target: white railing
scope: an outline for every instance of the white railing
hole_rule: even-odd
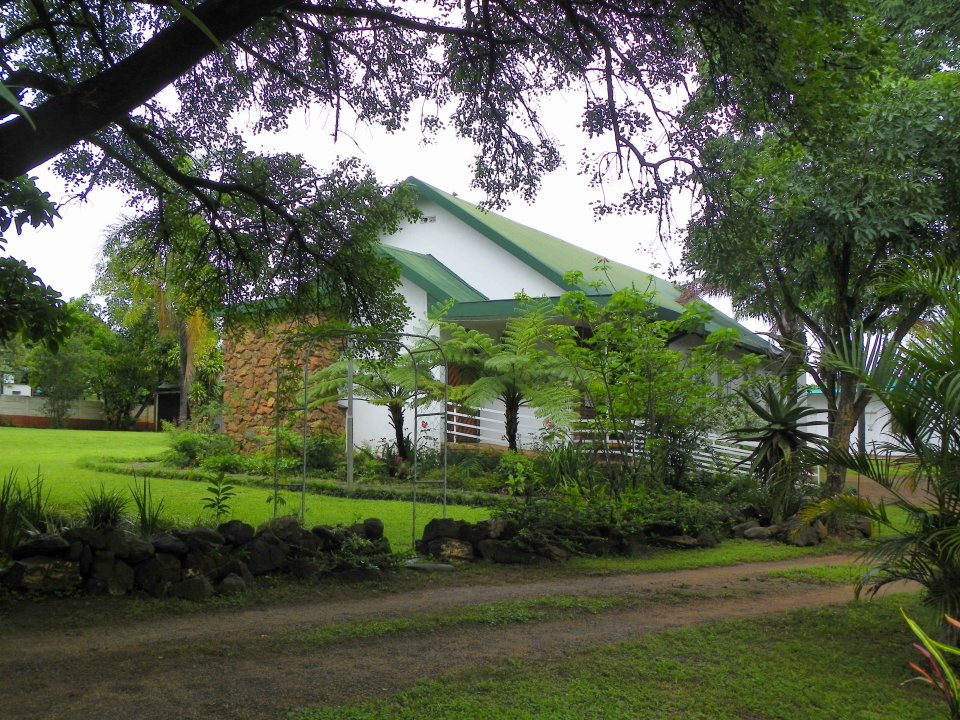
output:
[[[480,443],[501,446],[507,446],[505,431],[505,417],[502,405],[489,407],[478,410],[465,409],[451,404],[448,408],[447,421],[447,440],[452,443]],[[518,433],[517,432],[518,445],[524,448],[533,448],[540,435],[543,424],[530,412],[522,410],[519,414]]]
[[[447,438],[449,443],[481,443],[499,446],[506,446],[503,408],[494,406],[475,411],[452,405],[448,407]],[[693,451],[692,458],[698,467],[705,470],[715,470],[719,467],[739,473],[749,473],[749,466],[743,462],[753,450],[753,445],[734,442],[719,435],[711,434],[706,437],[702,446]],[[610,433],[602,437],[589,420],[578,421],[571,433],[573,441],[595,445],[598,451],[605,454],[633,457],[644,451],[638,442],[641,433],[630,433],[626,438],[619,438]],[[523,448],[534,448],[543,431],[542,422],[530,412],[521,411],[519,420],[518,443]]]

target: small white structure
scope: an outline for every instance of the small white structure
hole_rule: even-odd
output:
[[[557,298],[569,290],[581,290],[601,300],[613,291],[590,286],[596,280],[613,289],[631,287],[654,292],[661,317],[674,318],[683,313],[682,291],[669,282],[632,267],[605,259],[587,250],[475,206],[412,177],[407,179],[419,195],[420,220],[405,225],[397,234],[382,238],[383,251],[399,264],[403,281],[399,289],[415,317],[406,332],[416,332],[423,324],[430,307],[443,301],[455,301],[445,319],[489,332],[497,332],[518,308],[517,295]],[[477,417],[452,415],[446,432],[455,440],[505,445],[502,407],[483,408]],[[394,436],[385,408],[360,401],[354,404],[354,443],[375,445]],[[765,340],[716,310],[705,332],[734,327],[739,332],[741,351],[767,353],[771,349]],[[531,412],[520,417],[520,435],[525,445],[539,434],[541,425]],[[432,418],[425,429],[436,438],[444,437],[444,430]],[[678,349],[696,344],[701,339],[687,336],[674,340]],[[574,285],[564,278],[571,270],[583,273],[583,280]]]

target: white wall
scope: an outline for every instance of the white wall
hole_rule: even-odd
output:
[[[872,446],[879,443],[892,441],[892,437],[887,433],[889,418],[889,414],[884,405],[874,398],[869,403],[864,415],[866,426],[865,438],[867,451],[870,451]],[[821,392],[812,392],[807,395],[806,402],[808,406],[822,410],[820,414],[811,419],[827,420],[826,401]],[[850,435],[851,448],[859,447],[859,424]],[[827,425],[818,425],[808,429],[823,437],[827,437]]]
[[[419,253],[432,255],[470,285],[491,299],[512,299],[520,290],[531,296],[557,296],[564,291],[508,252],[434,203],[425,201],[419,204],[426,222],[408,223],[397,233],[381,240],[385,244]]]
[[[36,418],[46,417],[45,408],[45,398],[41,396],[20,395],[16,396],[4,393],[0,398],[0,416],[38,417]],[[103,403],[98,400],[82,400],[72,403],[68,419],[96,421],[103,420]],[[154,422],[154,407],[151,403],[144,410],[136,421],[141,424]]]

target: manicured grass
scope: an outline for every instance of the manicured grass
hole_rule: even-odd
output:
[[[945,716],[936,693],[918,683],[902,684],[912,676],[906,664],[915,659],[911,636],[897,609],[906,602],[910,613],[922,613],[913,596],[897,596],[885,600],[814,611],[800,611],[758,621],[732,621],[659,634],[589,651],[574,652],[552,662],[511,662],[489,671],[480,670],[419,683],[414,689],[376,702],[313,710],[300,715],[301,720],[345,720],[425,718],[547,719],[648,720],[837,720],[926,720]]]
[[[794,582],[803,582],[826,585],[854,585],[863,574],[865,570],[862,566],[849,565],[831,566],[799,568],[773,571],[765,573],[764,577],[785,579]]]
[[[52,506],[69,513],[77,512],[85,494],[103,485],[107,490],[118,488],[126,492],[134,481],[128,476],[101,472],[82,467],[80,461],[104,456],[137,459],[159,456],[168,448],[163,433],[130,433],[66,430],[42,430],[19,428],[0,428],[0,477],[14,470],[22,482],[35,476],[39,469]],[[410,502],[349,499],[307,495],[306,525],[327,524],[349,524],[370,517],[380,518],[384,522],[386,534],[395,549],[410,548],[412,539],[412,507]],[[183,525],[214,522],[211,513],[202,509],[202,500],[208,493],[206,484],[185,480],[153,478],[151,484],[154,499],[164,499],[164,515],[172,524]],[[238,485],[236,497],[230,501],[231,516],[255,525],[273,517],[272,490]],[[474,521],[488,517],[489,509],[448,506],[447,516]],[[436,504],[419,503],[417,514],[417,535],[431,518],[442,516],[442,507]],[[298,493],[284,493],[286,505],[280,508],[280,514],[298,513],[300,500]]]
[[[648,556],[633,559],[616,557],[578,558],[570,560],[567,564],[572,568],[597,575],[642,572],[662,572],[758,562],[768,562],[786,560],[802,557],[849,553],[855,552],[862,546],[858,544],[829,542],[813,547],[796,547],[773,541],[739,540],[726,540],[716,547],[681,550],[653,549]]]

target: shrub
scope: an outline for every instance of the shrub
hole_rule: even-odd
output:
[[[225,455],[212,455],[204,458],[200,463],[200,468],[216,472],[234,474],[247,472],[256,466],[247,459],[236,454],[227,454]],[[271,463],[269,472],[273,473],[273,467]]]
[[[128,502],[120,490],[116,489],[107,490],[102,483],[98,490],[86,490],[81,501],[81,508],[83,523],[89,527],[98,528],[115,528],[123,521]]]
[[[617,548],[627,538],[657,538],[682,534],[696,536],[706,531],[717,533],[722,527],[728,514],[720,504],[704,502],[677,492],[636,492],[614,496],[597,493],[586,495],[573,490],[535,499],[521,505],[504,506],[497,515],[516,523],[520,531],[515,539],[518,545],[533,550],[554,544],[578,552],[597,539],[607,540],[610,548]]]
[[[213,433],[201,433],[189,430],[168,429],[170,446],[170,452],[167,459],[170,463],[180,467],[199,467],[205,459],[212,457],[221,457],[235,454],[236,449],[233,441],[224,435]]]
[[[230,501],[236,496],[235,487],[224,480],[224,475],[222,471],[207,489],[209,495],[204,496],[202,508],[213,511],[217,523],[219,524],[223,518],[230,513]]]
[[[497,472],[503,480],[508,491],[511,495],[523,497],[529,502],[540,487],[541,481],[532,458],[513,451],[507,451],[501,458]]]
[[[161,525],[161,518],[164,502],[162,498],[156,504],[153,499],[150,478],[144,477],[141,484],[137,484],[135,476],[135,484],[129,488],[137,511],[137,527],[142,537],[147,538],[157,533]]]

